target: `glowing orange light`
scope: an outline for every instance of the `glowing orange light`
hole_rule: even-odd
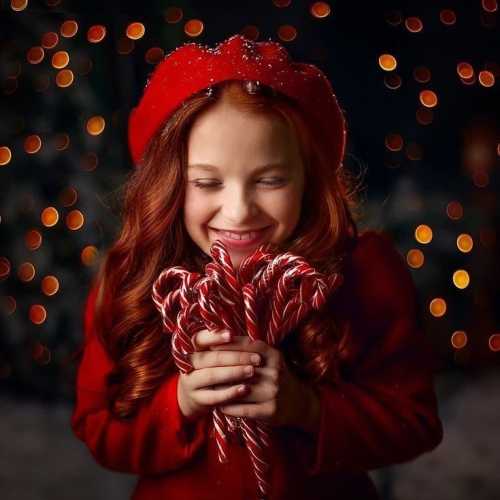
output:
[[[88,266],[92,266],[96,261],[98,255],[98,251],[96,247],[89,245],[91,246],[87,246],[82,250],[81,255],[81,260],[84,265]]]
[[[430,81],[431,77],[431,73],[429,69],[427,67],[423,66],[417,66],[413,71],[413,75],[415,80],[420,83],[427,83]]]
[[[128,25],[126,31],[126,36],[132,40],[138,40],[142,38],[144,36],[145,32],[145,27],[143,23],[137,22],[133,22]]]
[[[59,289],[59,281],[55,276],[51,275],[47,275],[42,279],[41,286],[42,291],[45,295],[50,296],[51,296],[57,293]]]
[[[120,37],[117,44],[117,50],[120,55],[127,55],[131,53],[135,46],[135,45],[134,41],[126,37]]]
[[[295,27],[291,25],[283,25],[278,28],[278,36],[282,41],[287,42],[293,41],[297,36],[297,31]]]
[[[145,55],[145,59],[148,64],[150,64],[154,65],[160,62],[164,57],[164,50],[159,47],[153,47],[149,49],[148,50]]]
[[[75,209],[68,213],[66,217],[66,223],[67,227],[71,230],[77,230],[81,228],[83,226],[84,222],[84,217],[81,211]]]
[[[419,243],[423,244],[427,244],[431,242],[433,237],[433,233],[431,228],[428,225],[422,224],[415,229],[415,238]]]
[[[41,150],[42,144],[41,138],[38,135],[34,134],[36,135],[31,135],[26,138],[24,142],[24,149],[26,153],[30,154],[34,154]]]
[[[11,296],[5,296],[4,301],[4,310],[7,315],[12,315],[16,310],[17,304],[15,298]]]
[[[42,212],[41,217],[41,221],[43,225],[47,227],[51,227],[58,223],[59,218],[59,214],[56,208],[50,206],[45,208]]]
[[[384,83],[386,87],[392,90],[396,90],[401,87],[402,81],[401,77],[397,74],[396,73],[393,73],[385,75],[384,79]]]
[[[195,37],[200,36],[204,29],[204,24],[201,20],[197,19],[192,19],[188,21],[187,21],[184,26],[184,30],[185,34],[191,37]]]
[[[413,33],[421,32],[423,29],[423,24],[420,18],[415,16],[413,16],[405,19],[405,26],[407,30]]]
[[[310,12],[313,17],[318,18],[324,18],[330,15],[331,11],[330,5],[326,2],[324,2],[318,1],[313,3],[310,8]]]
[[[428,125],[432,123],[433,121],[433,113],[432,109],[421,107],[419,107],[416,112],[416,118],[417,122],[421,125]]]
[[[481,0],[482,8],[487,12],[492,13],[497,11],[498,7],[497,0]]]
[[[18,271],[18,276],[21,281],[26,282],[32,281],[35,275],[35,268],[33,264],[29,262],[24,262],[19,266]]]
[[[385,71],[393,71],[397,66],[397,61],[395,57],[390,54],[385,54],[379,55],[378,61],[380,68],[384,70]]]
[[[42,46],[34,46],[29,49],[26,56],[27,60],[30,64],[39,64],[44,58],[45,52]]]
[[[105,122],[104,118],[101,116],[97,115],[88,119],[86,126],[87,133],[88,133],[93,136],[96,136],[101,134],[105,128],[106,123]]]
[[[460,78],[468,80],[469,79],[473,78],[474,74],[474,70],[472,66],[468,63],[464,62],[461,62],[457,64],[457,72]]]
[[[449,218],[453,220],[458,220],[462,218],[463,214],[463,208],[461,204],[457,201],[452,201],[448,203],[446,208],[446,212]]]
[[[485,87],[492,87],[495,83],[495,77],[493,73],[489,71],[485,70],[481,71],[480,70],[479,76],[478,76],[480,84]]]
[[[37,304],[30,306],[29,313],[29,317],[32,323],[39,325],[45,322],[47,315],[45,307],[41,305]]]
[[[254,25],[247,25],[242,29],[240,33],[247,39],[256,41],[258,38],[260,33],[258,28]]]
[[[0,166],[4,166],[11,162],[12,157],[12,154],[10,148],[6,146],[1,146],[0,149]]]
[[[76,21],[72,20],[68,20],[64,22],[63,22],[60,28],[60,32],[63,37],[68,38],[75,36],[78,31],[78,24]]]
[[[61,203],[64,207],[68,207],[74,205],[76,202],[78,198],[78,194],[75,188],[73,187],[66,187],[68,188],[64,189],[59,198]]]
[[[453,282],[456,287],[460,289],[464,289],[469,285],[470,281],[470,277],[467,271],[462,269],[458,269],[460,270],[456,270],[453,274]]]
[[[273,0],[273,4],[277,7],[280,8],[284,8],[288,7],[291,3],[291,0]]]
[[[87,34],[87,40],[91,43],[98,43],[102,41],[105,37],[106,35],[106,27],[102,25],[93,25],[88,29]]]
[[[452,334],[451,341],[452,346],[456,349],[461,349],[465,347],[467,343],[468,339],[465,331],[458,330],[460,331],[456,331]]]
[[[470,235],[466,233],[463,233],[458,236],[456,241],[457,247],[460,251],[464,253],[468,253],[472,250],[474,243],[473,244],[473,239]]]
[[[447,305],[445,300],[439,297],[432,300],[429,305],[429,310],[433,317],[441,317],[445,315],[447,309]]]
[[[500,334],[496,333],[496,334],[491,335],[488,342],[490,350],[494,352],[499,352],[500,350]]]
[[[27,8],[28,4],[28,0],[11,0],[11,2],[10,2],[12,10],[17,11],[21,11]]]
[[[41,245],[42,241],[42,237],[41,233],[37,230],[33,229],[28,231],[25,235],[25,243],[27,248],[32,251],[38,249]]]
[[[431,108],[436,106],[438,102],[438,99],[436,93],[430,90],[424,90],[420,92],[419,97],[421,104],[426,107]]]
[[[42,47],[46,49],[52,49],[57,45],[59,41],[59,37],[57,33],[55,32],[47,32],[42,36],[41,43]]]
[[[59,51],[55,53],[54,53],[52,57],[51,63],[53,67],[57,69],[61,69],[67,66],[69,62],[69,55],[67,51]]]
[[[415,269],[420,268],[423,266],[425,258],[423,252],[419,249],[412,249],[410,250],[409,250],[406,257],[408,265],[413,268]]]
[[[68,148],[70,141],[69,135],[65,133],[60,133],[55,136],[54,141],[54,146],[57,151],[62,151]]]
[[[60,71],[59,71],[56,76],[56,82],[57,86],[61,88],[65,88],[71,86],[74,81],[74,75],[72,71],[68,69],[64,69]]]
[[[403,139],[401,135],[396,133],[391,133],[386,136],[385,141],[385,145],[388,150],[393,151],[400,151],[403,147]]]
[[[5,257],[0,257],[0,279],[3,279],[9,276],[11,269],[11,265],[9,260]]]
[[[450,9],[444,9],[440,11],[440,21],[445,25],[450,26],[455,24],[456,22],[456,15],[454,11]]]
[[[167,8],[164,14],[164,18],[166,22],[170,24],[174,24],[179,22],[182,20],[183,16],[183,11],[181,8],[177,7],[170,7],[168,8]]]

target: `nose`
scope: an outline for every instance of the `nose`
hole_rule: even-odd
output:
[[[227,196],[225,196],[222,202],[221,212],[224,218],[231,224],[235,226],[242,225],[257,213],[257,208],[253,199],[252,195],[243,188],[239,187],[234,187],[236,188],[227,191]]]

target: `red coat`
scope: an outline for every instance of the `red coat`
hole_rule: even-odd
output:
[[[351,326],[347,355],[342,368],[343,379],[339,387],[323,382],[319,388],[321,407],[319,434],[316,442],[302,431],[288,428],[276,428],[272,437],[273,467],[271,500],[317,499],[366,500],[379,498],[367,471],[412,459],[435,448],[442,440],[443,431],[432,381],[437,360],[416,321],[415,288],[405,262],[387,236],[369,230],[360,236],[345,274],[345,282],[337,292],[331,314],[348,320]],[[170,376],[132,420],[122,421],[112,417],[106,408],[104,381],[113,364],[93,332],[92,321],[95,292],[93,288],[87,301],[84,318],[85,347],[77,378],[76,401],[71,423],[74,432],[87,446],[97,462],[106,468],[140,476],[132,497],[136,500],[178,499],[187,500],[256,499],[255,481],[246,448],[236,443],[231,446],[229,465],[219,465],[210,416],[204,417],[194,423],[188,423],[180,411],[177,400],[178,373]]]

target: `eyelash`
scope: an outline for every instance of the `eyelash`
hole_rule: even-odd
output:
[[[192,181],[193,185],[198,188],[203,189],[208,189],[217,187],[220,184],[210,183],[212,184],[205,183],[201,183],[198,181]],[[276,179],[272,182],[263,182],[264,185],[269,186],[276,186],[281,184],[284,183],[285,179],[281,178],[274,178]]]

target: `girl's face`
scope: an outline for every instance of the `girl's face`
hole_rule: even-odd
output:
[[[281,243],[291,235],[299,220],[304,186],[304,168],[295,134],[284,120],[276,116],[245,112],[224,101],[220,101],[202,114],[194,121],[188,140],[188,156],[187,183],[183,214],[186,229],[193,241],[209,256],[212,244],[218,239],[224,243],[229,252],[234,268],[237,269],[242,261],[264,242]],[[234,239],[235,235],[220,232],[231,231],[243,233],[242,239]]]

